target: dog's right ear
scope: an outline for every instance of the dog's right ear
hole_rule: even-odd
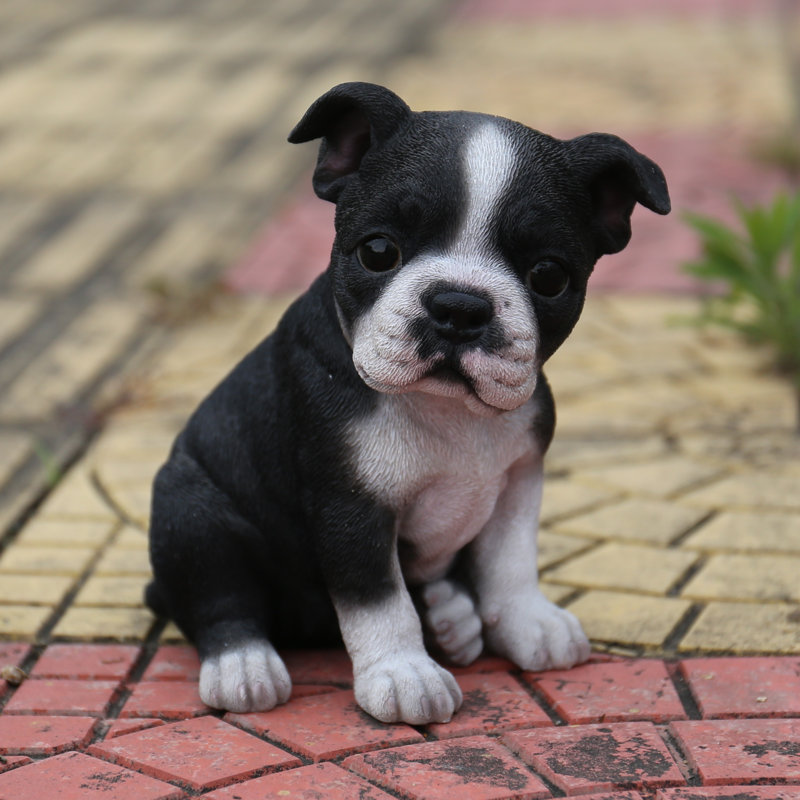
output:
[[[371,149],[379,147],[403,126],[410,117],[412,111],[401,98],[386,88],[373,84],[358,82],[339,84],[315,101],[288,137],[289,142],[300,143],[322,137],[317,164],[313,178],[313,186],[317,196],[335,203],[351,176],[357,171],[365,154]]]

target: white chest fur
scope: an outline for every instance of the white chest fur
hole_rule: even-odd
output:
[[[429,581],[444,575],[458,550],[474,538],[489,520],[506,485],[509,468],[521,461],[538,455],[531,427],[536,411],[533,400],[515,410],[488,417],[477,416],[456,400],[415,392],[397,395],[383,395],[375,412],[352,428],[349,435],[354,467],[362,486],[397,514],[397,537],[412,546],[413,560],[403,564],[404,575],[412,582]]]

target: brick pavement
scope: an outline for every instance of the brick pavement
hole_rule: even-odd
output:
[[[198,701],[198,660],[173,626],[152,618],[140,599],[150,571],[145,540],[150,481],[190,409],[271,328],[288,301],[324,264],[330,243],[330,207],[311,199],[306,180],[313,148],[290,148],[282,140],[311,99],[341,79],[386,81],[417,108],[467,107],[513,116],[557,135],[602,128],[622,134],[665,166],[677,207],[724,214],[730,191],[752,201],[768,197],[783,178],[750,158],[754,141],[786,124],[791,113],[777,29],[764,3],[670,0],[657,6],[620,0],[599,6],[585,0],[468,0],[450,5],[426,2],[165,2],[8,0],[0,10],[0,642],[0,800],[205,797],[232,800],[273,797],[540,798],[570,795],[627,800],[800,799],[800,592],[800,457],[791,392],[769,369],[768,355],[723,334],[674,323],[697,308],[691,296],[662,293],[691,287],[675,268],[695,247],[677,214],[663,221],[638,213],[632,247],[597,267],[593,289],[661,290],[649,296],[592,292],[579,327],[547,370],[558,400],[559,430],[548,463],[540,562],[546,593],[579,615],[596,648],[592,662],[567,672],[522,673],[494,657],[457,672],[466,702],[451,724],[416,727],[375,724],[352,704],[350,665],[342,651],[285,654],[295,685],[291,702],[271,714],[219,715]],[[233,296],[215,282],[230,264],[226,286],[257,293]]]

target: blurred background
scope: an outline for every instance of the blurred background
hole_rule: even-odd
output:
[[[53,475],[80,452],[108,412],[102,388],[157,345],[163,329],[202,313],[222,292],[243,291],[285,296],[302,290],[327,263],[333,208],[312,196],[308,183],[316,145],[290,146],[285,137],[310,103],[328,88],[347,79],[387,84],[417,110],[462,108],[505,115],[561,137],[599,129],[620,135],[664,167],[677,211],[665,220],[638,209],[630,249],[597,265],[594,290],[693,292],[698,287],[677,267],[697,253],[697,242],[680,216],[687,209],[731,218],[730,196],[756,202],[797,183],[800,166],[800,9],[796,0],[231,0],[2,0],[0,18],[0,524],[30,501],[30,471]]]

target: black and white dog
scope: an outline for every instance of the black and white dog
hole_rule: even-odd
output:
[[[275,330],[204,400],[183,430],[155,481],[151,529],[151,556],[155,578],[146,595],[153,610],[171,616],[197,647],[201,658],[200,695],[209,706],[237,711],[266,710],[288,699],[292,683],[274,647],[344,643],[353,663],[355,696],[362,708],[379,720],[418,723],[449,720],[462,698],[454,678],[427,654],[423,634],[455,664],[468,664],[486,647],[527,670],[569,666],[588,658],[590,647],[575,617],[546,600],[537,587],[537,526],[542,486],[542,459],[554,432],[554,404],[541,367],[572,330],[581,312],[587,281],[598,257],[624,249],[630,237],[630,215],[637,202],[662,215],[670,210],[662,170],[618,137],[594,133],[563,142],[507,119],[466,112],[412,112],[398,96],[376,84],[348,83],[334,88],[314,102],[290,136],[291,143],[323,138],[312,184],[320,197],[336,203],[336,235],[330,267],[287,312]]]

